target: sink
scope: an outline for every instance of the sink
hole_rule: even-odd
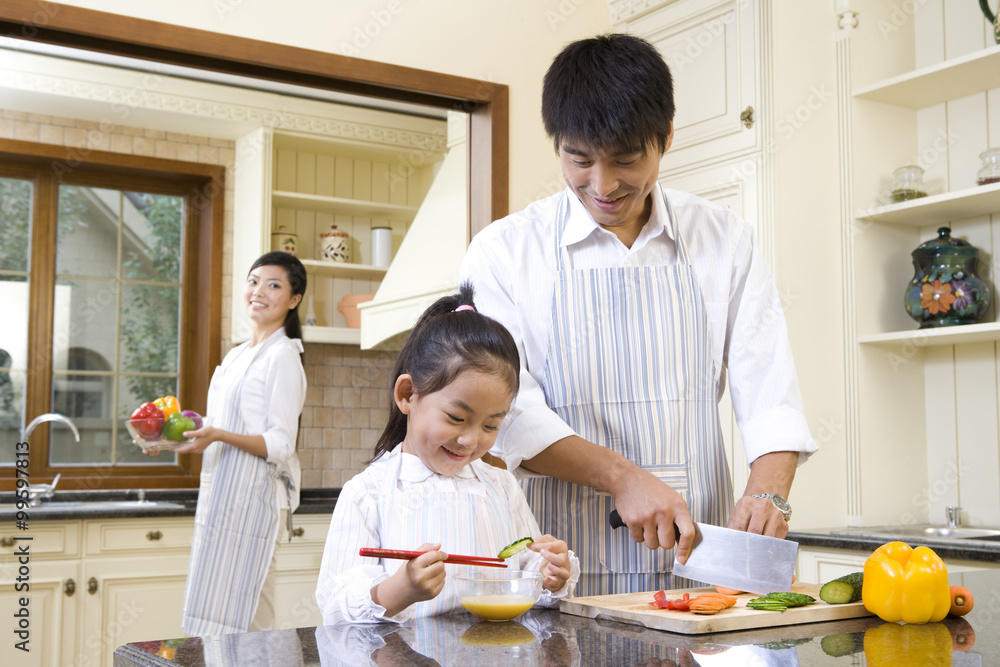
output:
[[[893,536],[901,538],[926,539],[965,539],[995,541],[1000,541],[1000,529],[971,527],[960,527],[937,526],[923,524],[908,526],[886,526],[853,528],[842,531],[832,531],[837,535],[856,535],[860,534]]]

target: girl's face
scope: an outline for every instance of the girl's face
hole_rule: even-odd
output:
[[[405,373],[397,379],[394,390],[394,399],[401,412],[407,416],[407,431],[401,451],[418,456],[430,470],[443,475],[455,474],[468,464],[480,458],[492,447],[501,423],[513,399],[513,393],[498,376],[473,370],[459,372],[453,381],[440,390],[426,395],[415,394],[411,376]]]
[[[293,295],[286,268],[269,264],[252,269],[246,281],[243,296],[249,319],[259,328],[276,328],[282,325],[289,310],[295,307],[301,299],[301,295]]]

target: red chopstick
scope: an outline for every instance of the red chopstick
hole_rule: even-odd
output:
[[[427,552],[415,551],[368,548],[362,548],[358,551],[360,556],[367,557],[410,560]],[[478,565],[490,567],[506,568],[507,566],[502,559],[493,557],[450,555],[443,562],[457,564]]]

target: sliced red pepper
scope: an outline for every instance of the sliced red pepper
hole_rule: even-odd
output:
[[[659,601],[663,600],[667,597],[664,590],[660,590],[654,594],[654,600]]]

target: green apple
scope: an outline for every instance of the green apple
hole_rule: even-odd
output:
[[[183,432],[195,430],[195,422],[189,417],[185,416],[178,412],[170,415],[162,429],[161,436],[166,439],[176,441],[183,441],[187,439],[183,436]]]

